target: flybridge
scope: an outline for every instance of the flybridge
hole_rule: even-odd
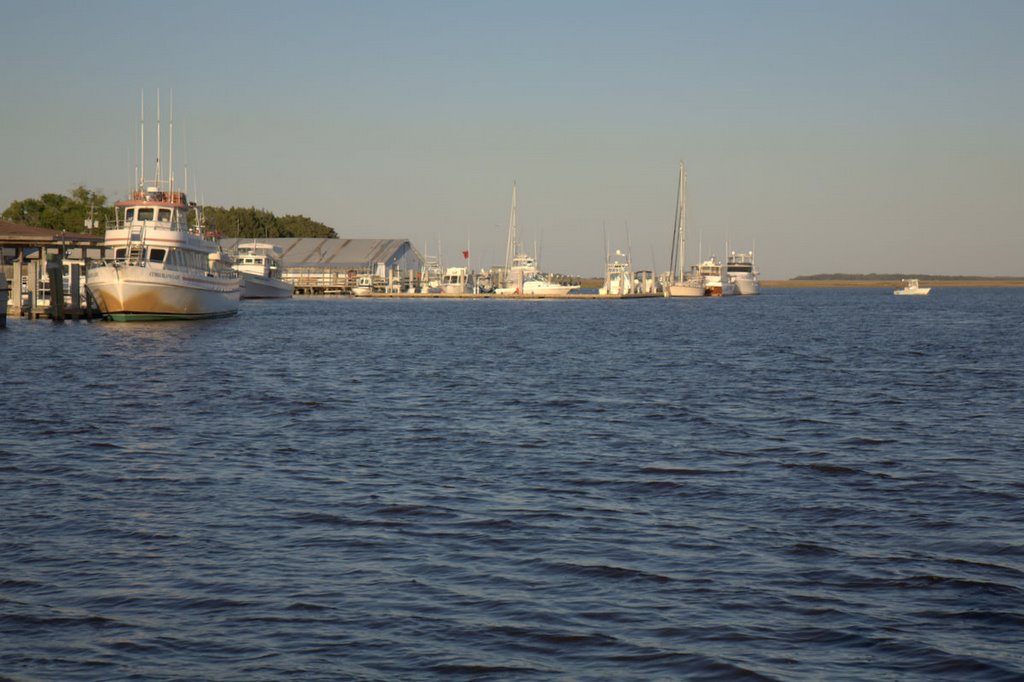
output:
[[[131,192],[129,196],[128,202],[149,202],[172,204],[184,206],[188,204],[186,196],[184,192],[170,191],[160,191],[153,187],[149,187],[144,190],[139,190]],[[122,205],[127,202],[117,202]]]

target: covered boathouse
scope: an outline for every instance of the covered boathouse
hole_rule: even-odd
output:
[[[85,268],[88,261],[103,258],[104,236],[53,230],[0,220],[0,264],[9,288],[7,311],[11,317],[49,317],[55,320],[99,316],[88,300],[85,289]]]
[[[368,274],[382,287],[390,281],[401,282],[418,277],[423,267],[423,257],[406,239],[286,238],[261,238],[255,241],[279,246],[283,252],[280,261],[282,279],[294,285],[296,294],[349,294],[360,276]],[[221,249],[234,255],[240,243],[250,242],[253,238],[221,238]]]

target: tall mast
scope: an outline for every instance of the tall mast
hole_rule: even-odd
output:
[[[680,165],[680,190],[681,195],[680,206],[679,262],[680,272],[680,282],[685,276],[685,247],[686,225],[686,192],[687,176],[684,163],[681,160]]]
[[[144,89],[140,95],[140,163],[139,172],[137,172],[138,187],[143,187],[145,183],[144,175],[145,161],[144,143],[145,139],[144,128]]]
[[[506,271],[510,272],[518,243],[517,230],[517,189],[515,180],[513,184],[512,201],[510,212],[509,229],[506,256]]]
[[[188,166],[187,153],[188,149],[187,138],[187,131],[183,131],[183,143],[185,159],[184,160],[184,185],[186,194],[190,196],[192,195],[190,191],[188,180]]]
[[[170,116],[169,125],[169,152],[168,156],[169,174],[169,191],[173,191],[174,174],[173,159],[173,89],[170,94],[170,101],[169,112]]]
[[[156,186],[159,189],[162,178],[162,171],[160,162],[161,146],[161,121],[160,98],[160,93],[158,88],[157,93],[157,144],[156,167]]]
[[[679,183],[677,190],[677,207],[673,237],[673,247],[671,253],[671,268],[673,282],[681,282],[685,277],[685,223],[686,177],[684,162],[680,162]]]

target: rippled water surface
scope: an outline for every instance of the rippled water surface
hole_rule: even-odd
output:
[[[0,680],[285,680],[1022,679],[1024,668],[1024,290],[938,288],[928,297],[900,298],[880,289],[768,291],[761,297],[688,301],[491,301],[303,299],[244,303],[238,317],[210,322],[146,324],[11,322],[0,336],[3,377],[0,464]]]

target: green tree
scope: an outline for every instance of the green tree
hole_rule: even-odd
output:
[[[0,215],[3,219],[28,225],[72,232],[90,232],[103,234],[106,222],[114,218],[114,208],[107,205],[107,196],[79,185],[68,196],[54,193],[47,193],[38,198],[15,201]],[[324,224],[301,215],[287,215],[279,218],[269,211],[252,207],[204,207],[203,216],[207,229],[224,237],[268,238],[281,237],[310,237],[337,238],[335,231]],[[94,220],[97,228],[87,231],[86,221]]]
[[[236,207],[227,208],[215,207],[205,207],[203,214],[208,229],[225,237],[255,238],[298,237],[322,237],[337,238],[336,233],[330,228],[323,224],[303,216],[290,216],[278,217],[263,209]]]
[[[336,238],[338,236],[334,230],[324,224],[301,215],[287,215],[280,218],[279,222],[284,232],[282,236],[299,237]]]
[[[77,233],[86,232],[103,233],[105,221],[113,218],[113,208],[106,205],[107,196],[79,185],[71,191],[69,196],[49,192],[36,199],[28,199],[12,202],[2,214],[3,219],[38,227]],[[87,229],[86,221],[91,215],[97,226],[94,230]]]

